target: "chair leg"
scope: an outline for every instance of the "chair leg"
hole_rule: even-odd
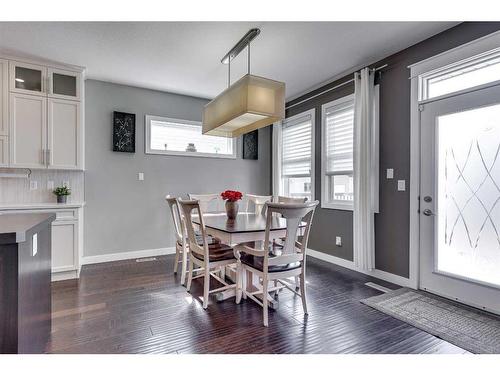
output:
[[[242,268],[241,270],[242,274],[241,276],[242,278],[241,282],[242,284],[243,294],[242,292],[242,297],[245,301],[247,298],[247,296],[245,292],[247,291],[247,286],[249,274],[247,271]],[[251,278],[251,273],[250,276]]]
[[[176,252],[174,264],[174,274],[177,274],[179,259],[180,251],[178,246],[176,246]]]
[[[208,306],[209,291],[210,285],[210,272],[209,265],[207,264],[205,265],[204,276],[204,284],[203,303],[203,307],[205,310]]]
[[[224,280],[225,280],[226,269],[225,266],[222,266],[220,270],[220,278]]]
[[[278,286],[278,279],[274,280],[274,287],[277,288]],[[278,295],[279,293],[279,289],[276,289],[274,293],[276,294],[274,295]]]
[[[262,296],[263,310],[263,322],[264,326],[268,327],[268,281],[267,277],[263,277],[263,292]]]
[[[300,276],[300,292],[303,306],[303,310],[305,315],[308,315],[307,305],[306,298],[306,291],[305,274],[303,271]]]
[[[187,291],[190,292],[191,284],[192,284],[193,270],[193,262],[191,258],[190,257],[189,264],[189,270],[187,286]]]
[[[295,276],[295,282],[296,288],[294,289],[299,290],[300,288],[301,283],[300,285],[299,283],[299,277],[297,276]]]
[[[186,284],[186,279],[187,263],[188,259],[187,258],[187,253],[186,249],[184,249],[182,255],[182,263],[181,268],[182,266],[181,277],[181,284],[184,285]]]
[[[236,277],[236,304],[238,304],[241,302],[242,292],[242,268],[240,263],[237,264]]]

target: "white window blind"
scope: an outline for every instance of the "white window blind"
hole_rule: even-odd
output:
[[[289,122],[284,121],[282,133],[282,176],[287,177],[303,177],[310,176],[311,170],[311,148],[312,138],[311,131],[312,125],[310,115],[307,115]]]
[[[308,111],[283,120],[280,124],[276,124],[273,131],[274,153],[275,169],[273,172],[274,188],[275,194],[289,197],[314,199],[314,185],[312,176],[314,172],[314,147],[313,143],[314,137],[314,109]]]
[[[326,168],[325,173],[328,175],[352,173],[353,169],[353,141],[354,101],[352,100],[340,104],[327,109],[325,120],[326,122]]]
[[[321,204],[323,208],[345,209],[352,210],[354,198],[353,165],[354,119],[354,96],[351,95],[326,104],[322,106],[322,140],[323,144],[322,153],[322,200]]]

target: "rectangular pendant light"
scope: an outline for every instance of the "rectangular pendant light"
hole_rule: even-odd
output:
[[[224,91],[204,107],[202,133],[208,135],[220,136],[233,138],[252,131],[269,125],[284,118],[285,116],[285,83],[247,74]]]

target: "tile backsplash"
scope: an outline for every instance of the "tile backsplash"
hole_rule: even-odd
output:
[[[71,194],[68,198],[68,202],[84,202],[84,171],[42,170],[32,170],[31,174],[29,178],[17,177],[0,177],[0,204],[44,203],[56,202],[56,196],[51,193],[53,189],[48,187],[51,180],[53,183],[54,187],[62,186],[66,181],[71,189]],[[0,169],[0,174],[4,173],[13,174],[21,174],[29,171],[25,169]],[[33,185],[36,180],[37,189],[30,189],[30,185]]]

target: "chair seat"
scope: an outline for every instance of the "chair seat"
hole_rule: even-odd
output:
[[[220,243],[209,244],[209,261],[213,262],[214,261],[218,261],[234,259],[234,255],[233,248],[227,245]],[[203,261],[204,257],[203,255],[193,251],[192,255],[198,259]]]
[[[259,271],[263,272],[263,268],[264,256],[255,256],[251,254],[245,253],[243,249],[240,252],[240,259],[242,263],[255,269]],[[301,267],[301,262],[296,262],[292,263],[278,265],[268,265],[268,272],[280,272],[292,270],[297,269]],[[282,245],[278,243],[269,243],[267,248],[269,252],[269,259],[276,257],[275,252],[281,252]],[[240,244],[240,246],[247,246],[251,248],[258,249],[263,249],[264,247],[263,241],[254,241]]]

